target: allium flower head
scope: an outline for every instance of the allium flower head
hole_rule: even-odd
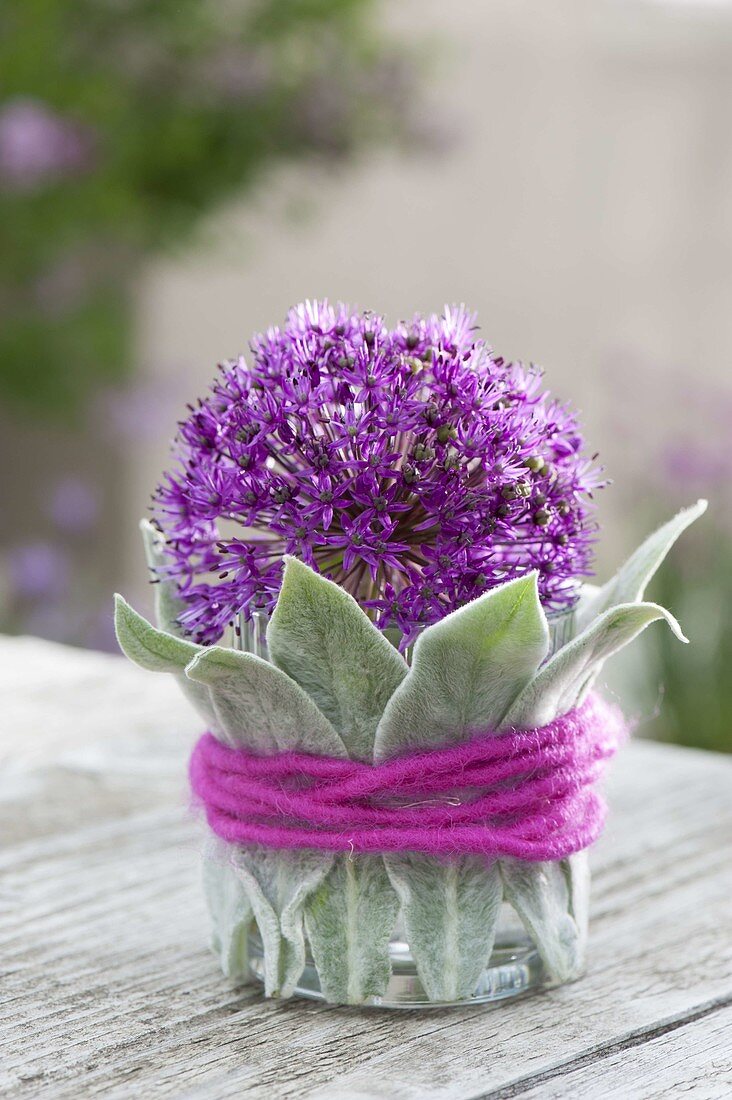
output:
[[[539,370],[498,358],[475,333],[473,317],[462,308],[446,308],[443,316],[419,317],[388,330],[381,316],[323,302],[307,302],[291,310],[283,328],[270,328],[251,342],[251,358],[224,362],[209,395],[182,421],[176,443],[178,463],[155,493],[154,514],[168,540],[170,562],[165,572],[176,579],[186,604],[180,624],[201,643],[214,643],[237,614],[274,606],[281,582],[283,553],[290,553],[345,587],[382,627],[398,627],[405,646],[421,628],[496,585],[536,568],[541,596],[548,610],[572,604],[580,577],[589,573],[595,525],[591,517],[591,490],[600,484],[598,469],[582,453],[583,443],[574,414],[542,390]]]

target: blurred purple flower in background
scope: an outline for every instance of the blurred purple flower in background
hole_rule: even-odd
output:
[[[29,98],[17,98],[5,104],[0,110],[0,181],[7,189],[22,192],[30,191],[44,184],[85,172],[92,166],[94,143],[91,130],[59,115],[41,101]]]
[[[446,308],[443,316],[416,317],[390,331],[380,316],[325,302],[307,302],[290,311],[283,329],[273,327],[253,340],[251,366],[242,358],[224,364],[210,394],[181,425],[177,441],[178,468],[167,476],[156,493],[154,513],[168,540],[170,565],[165,572],[176,579],[188,605],[179,622],[201,642],[214,642],[238,613],[274,605],[281,581],[283,553],[291,553],[340,584],[372,612],[379,628],[398,627],[406,645],[423,624],[433,622],[495,585],[537,569],[541,596],[547,607],[560,609],[575,601],[579,578],[590,573],[595,526],[588,497],[603,482],[598,468],[586,458],[574,413],[542,391],[539,369],[499,358],[475,334],[474,318],[462,308]]]
[[[662,466],[667,476],[678,486],[683,486],[684,491],[693,493],[723,491],[729,486],[732,475],[732,462],[726,450],[710,444],[705,445],[697,439],[673,440],[664,446],[662,453]]]
[[[69,581],[70,565],[68,557],[64,550],[50,542],[38,540],[15,546],[9,551],[7,561],[8,577],[12,594],[16,598],[27,600],[51,600],[57,598],[65,589]]]
[[[90,482],[78,477],[70,476],[58,482],[52,492],[47,509],[49,517],[58,528],[73,534],[83,534],[93,527],[99,512],[99,492]]]
[[[99,391],[92,403],[90,419],[90,427],[105,439],[114,438],[124,444],[154,442],[159,439],[174,410],[180,410],[180,393],[175,381],[175,372],[170,370],[171,377],[157,380],[141,378],[121,387],[108,387]]]

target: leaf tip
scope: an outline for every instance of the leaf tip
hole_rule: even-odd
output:
[[[144,518],[139,521],[138,527],[142,535],[145,545],[158,551],[162,550],[165,544],[165,539],[160,529],[153,524],[149,519]]]
[[[659,607],[662,616],[670,628],[672,632],[678,640],[685,644],[689,644],[689,640],[685,635],[680,624],[676,618],[671,612],[664,608]]]
[[[283,584],[285,578],[289,575],[299,575],[300,577],[313,576],[321,576],[314,569],[298,558],[289,554],[285,554],[282,559],[284,564],[283,577]]]
[[[120,593],[115,592],[113,596],[115,626],[121,621],[123,617],[128,617],[130,613],[134,613],[133,609],[126,599]]]
[[[539,571],[535,569],[526,574],[525,579],[528,587],[533,595],[534,593],[538,601],[539,597]]]
[[[137,613],[123,596],[119,593],[114,593],[114,609],[113,620],[116,639],[122,653],[135,663],[133,639],[136,621],[139,617]]]
[[[280,590],[280,596],[284,590],[288,590],[293,583],[301,583],[312,577],[318,575],[312,569],[299,559],[289,554],[285,554],[282,559],[284,565]]]

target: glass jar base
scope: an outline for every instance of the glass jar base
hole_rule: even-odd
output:
[[[481,974],[473,996],[455,1000],[431,1001],[423,988],[407,943],[397,937],[390,943],[391,977],[383,996],[372,996],[359,1004],[364,1007],[402,1009],[452,1007],[496,1003],[515,998],[537,990],[547,984],[547,976],[535,945],[527,935],[519,933],[498,937],[488,965]],[[305,967],[293,995],[325,1003],[327,999],[321,990],[319,976],[309,951]],[[251,974],[256,981],[264,982],[264,958],[261,940],[256,932],[249,937],[249,964]]]

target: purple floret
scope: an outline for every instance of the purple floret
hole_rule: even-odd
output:
[[[165,476],[154,497],[154,516],[168,539],[169,564],[164,572],[175,579],[187,606],[179,620],[187,632],[203,645],[215,642],[239,614],[274,607],[281,582],[283,553],[292,554],[349,591],[382,628],[397,627],[406,646],[421,628],[500,583],[537,569],[541,598],[549,611],[572,605],[580,579],[590,573],[596,525],[592,516],[591,491],[602,483],[600,470],[585,456],[575,414],[541,389],[541,372],[534,366],[505,362],[476,337],[473,317],[462,308],[447,308],[443,316],[418,317],[389,331],[380,316],[325,302],[306,302],[290,312],[283,328],[270,328],[251,342],[251,358],[224,362],[210,393],[181,424],[176,441],[177,468]]]

